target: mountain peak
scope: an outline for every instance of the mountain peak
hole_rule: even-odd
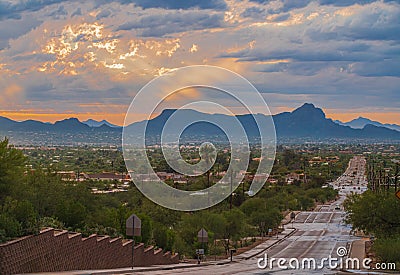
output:
[[[371,120],[370,119],[359,116],[358,118],[352,120],[351,122],[375,122]]]
[[[305,103],[300,107],[294,110],[292,113],[293,114],[300,116],[305,116],[311,118],[325,118],[325,114],[322,110],[322,109],[315,107],[315,105],[311,103]]]
[[[72,123],[79,123],[81,122],[77,119],[79,118],[75,118],[73,117],[71,118],[67,118],[60,121],[57,121],[56,124],[59,123],[67,122]]]
[[[178,109],[163,109],[160,115],[171,115]]]
[[[316,108],[314,104],[310,103],[305,103],[300,107],[298,109],[304,108],[305,110],[306,108],[311,109],[315,109]]]
[[[341,125],[348,126],[354,129],[362,129],[367,125],[373,125],[379,127],[384,127],[390,129],[395,130],[400,132],[400,126],[395,124],[384,124],[361,116],[357,118],[345,123],[343,122],[335,122]]]
[[[89,119],[81,123],[88,125],[90,127],[100,127],[104,125],[108,126],[109,127],[116,128],[120,126],[118,126],[113,124],[104,119],[100,121],[98,121],[93,119]]]

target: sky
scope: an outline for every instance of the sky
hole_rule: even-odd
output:
[[[292,110],[308,101],[325,110],[328,117],[345,121],[361,116],[387,123],[400,123],[400,1],[346,0],[318,0],[314,1],[294,0],[212,0],[208,1],[146,0],[126,0],[110,1],[100,0],[76,1],[52,0],[0,0],[0,115],[18,120],[33,119],[45,121],[54,121],[77,116],[81,121],[90,118],[109,121],[121,125],[131,101],[141,88],[155,77],[164,75],[180,67],[192,65],[211,65],[226,68],[247,78],[262,94],[272,113]],[[138,112],[138,120],[143,118]]]

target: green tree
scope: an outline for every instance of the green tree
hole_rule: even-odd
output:
[[[345,201],[344,205],[349,214],[347,220],[347,222],[352,224],[355,229],[363,230],[364,232],[373,233],[382,238],[395,236],[396,235],[400,235],[400,216],[397,214],[400,213],[400,205],[397,200],[397,199],[392,193],[384,194],[378,194],[371,191],[367,191],[360,195],[352,195]]]
[[[7,213],[0,213],[0,242],[4,242],[9,240],[10,239],[20,236],[22,229],[21,224],[13,217]]]
[[[67,201],[65,200],[58,205],[57,214],[57,218],[64,223],[67,227],[71,227],[73,229],[79,228],[80,226],[84,225],[84,222],[87,215],[86,208],[86,207],[79,202],[73,201]]]
[[[141,236],[140,241],[144,243],[145,244],[149,244],[151,241],[153,233],[153,226],[151,218],[145,214],[141,213],[143,214],[138,214],[138,216],[141,220]]]
[[[4,140],[0,141],[0,201],[2,201],[6,196],[10,195],[13,187],[15,185],[19,182],[23,174],[26,161],[25,157],[21,151],[14,148],[9,145],[9,141],[6,137]]]
[[[227,253],[229,252],[230,246],[230,241],[233,241],[233,245],[236,246],[236,241],[240,240],[242,236],[244,225],[243,221],[245,218],[244,214],[238,209],[233,209],[230,211],[226,211],[222,213],[226,221],[224,230],[223,235],[223,241],[226,252]]]
[[[174,245],[175,239],[175,234],[173,230],[166,227],[166,226],[159,224],[156,223],[154,229],[153,234],[156,245],[166,251],[167,250],[172,250]]]

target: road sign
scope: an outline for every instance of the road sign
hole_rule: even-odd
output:
[[[395,194],[398,199],[400,199],[400,190],[398,190]]]
[[[291,220],[295,219],[296,215],[294,212],[291,212],[290,217],[290,219],[293,219]]]
[[[207,231],[203,228],[198,232],[198,241],[201,243],[207,243],[208,241],[208,235]]]
[[[233,259],[233,254],[236,253],[237,250],[235,249],[230,249],[230,260],[232,263]]]
[[[196,254],[199,255],[204,255],[204,249],[196,249]]]
[[[141,220],[134,214],[132,214],[126,221],[126,235],[128,236],[132,236],[134,231],[134,236],[140,236],[141,234]],[[133,229],[134,227],[134,230]]]

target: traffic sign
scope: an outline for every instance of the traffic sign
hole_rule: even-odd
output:
[[[196,249],[196,254],[199,255],[204,255],[204,249]]]
[[[398,199],[400,199],[400,190],[398,190],[395,194]]]
[[[134,214],[132,214],[126,221],[126,235],[128,236],[132,236],[134,232],[134,236],[140,236],[141,234],[141,220]],[[134,231],[133,229],[134,227]]]
[[[207,243],[208,241],[208,233],[203,227],[198,233],[198,241],[201,243]]]

